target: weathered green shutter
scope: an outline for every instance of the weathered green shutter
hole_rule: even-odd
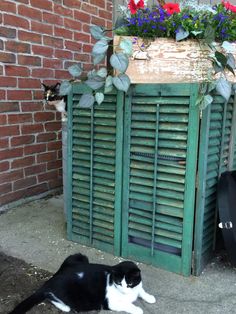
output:
[[[68,114],[69,118],[69,137],[71,140],[69,144],[69,162],[71,162],[70,170],[72,172],[68,178],[72,185],[71,193],[68,200],[70,209],[68,215],[68,237],[72,240],[117,254],[120,254],[120,219],[121,211],[120,207],[121,187],[122,127],[123,95],[113,93],[106,95],[105,100],[101,106],[96,105],[91,108],[80,108],[78,104],[81,94],[86,88],[82,85],[74,85],[73,98],[68,102],[73,105],[69,110]]]
[[[122,231],[123,238],[122,243],[122,253],[124,257],[131,257],[173,271],[187,275],[191,273],[192,235],[194,208],[196,161],[197,157],[198,123],[199,112],[196,105],[197,85],[185,84],[148,85],[135,85],[126,98],[124,147],[124,163]]]
[[[200,133],[200,143],[198,169],[198,187],[196,203],[195,235],[194,258],[194,267],[193,271],[195,275],[199,275],[206,264],[212,256],[214,248],[215,242],[217,215],[216,200],[217,186],[219,175],[230,168],[230,144],[234,137],[232,137],[233,113],[234,109],[233,98],[232,96],[227,104],[221,96],[215,95],[213,103],[203,111],[201,128]]]

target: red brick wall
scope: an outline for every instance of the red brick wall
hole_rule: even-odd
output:
[[[69,78],[67,67],[76,61],[82,62],[85,69],[89,69],[91,45],[91,38],[89,34],[89,24],[96,24],[111,28],[112,12],[112,1],[106,0],[8,0],[0,0],[0,7],[0,209],[7,204],[43,193],[52,191],[62,185],[61,123],[60,115],[49,107],[44,108],[42,101],[42,92],[41,83],[52,83]]]

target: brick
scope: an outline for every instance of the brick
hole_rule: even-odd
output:
[[[8,137],[4,138],[0,137],[0,149],[4,149],[9,148],[9,138]]]
[[[64,48],[64,46],[63,39],[53,37],[49,36],[43,36],[43,41],[44,45],[48,46],[52,46],[54,48]]]
[[[22,112],[32,112],[39,111],[43,110],[43,106],[42,102],[22,102],[21,105]]]
[[[7,116],[6,115],[0,114],[0,125],[5,125],[7,121]]]
[[[39,90],[34,90],[32,91],[33,93],[33,99],[36,100],[42,101],[42,105],[43,103],[43,91]]]
[[[0,126],[0,134],[2,137],[7,136],[19,135],[20,131],[19,130],[19,126],[11,126],[7,125],[9,126]]]
[[[62,167],[62,160],[53,160],[55,161],[51,161],[47,163],[47,170],[58,169]]]
[[[31,30],[34,32],[42,34],[47,34],[52,35],[53,33],[53,26],[47,24],[34,21],[32,21],[31,24]]]
[[[23,190],[19,191],[15,191],[10,193],[4,194],[6,195],[1,196],[0,201],[0,205],[8,204],[10,203],[18,200],[25,197],[25,191]]]
[[[82,33],[83,32],[76,33],[75,31],[74,36],[74,40],[77,41],[87,43],[89,43],[91,38],[90,34]]]
[[[23,41],[27,41],[31,43],[37,43],[41,44],[42,42],[42,35],[40,34],[35,33],[31,32],[23,31],[24,30],[19,30],[18,32],[18,36],[19,40]]]
[[[16,87],[17,85],[17,79],[12,77],[7,77],[7,76],[5,77],[0,77],[0,86],[3,87]]]
[[[51,141],[56,140],[57,136],[56,133],[43,133],[38,135],[37,134],[37,139],[36,139],[38,143],[43,142],[47,142]]]
[[[38,154],[37,157],[37,163],[43,163],[51,161],[55,161],[57,158],[57,153],[55,152],[45,152],[47,153]]]
[[[21,65],[28,65],[37,66],[41,66],[41,58],[37,56],[22,55],[18,55],[18,63]]]
[[[69,7],[71,8],[75,8],[79,10],[81,9],[81,1],[77,0],[64,0],[63,3],[64,5]]]
[[[30,0],[31,6],[33,7],[42,9],[48,11],[52,11],[52,1],[46,0],[42,1],[34,0]]]
[[[17,0],[18,2],[26,4],[29,4],[29,0]]]
[[[64,26],[70,29],[77,30],[75,31],[80,31],[82,29],[82,25],[81,22],[73,20],[73,19],[64,18]]]
[[[5,66],[6,75],[9,76],[18,76],[25,77],[30,76],[30,71],[28,67],[8,65]]]
[[[30,45],[29,44],[16,41],[6,41],[5,44],[5,49],[9,51],[21,53],[29,53],[31,52],[30,47]]]
[[[33,124],[29,125],[23,125],[21,126],[21,130],[22,134],[31,134],[40,133],[44,131],[44,129],[42,124]]]
[[[91,20],[91,24],[96,25],[102,26],[105,27],[106,25],[106,21],[104,19],[93,16],[92,16]]]
[[[45,123],[45,127],[46,131],[57,131],[61,129],[61,122],[57,121],[59,122],[51,122]]]
[[[54,34],[55,36],[64,38],[68,39],[72,39],[73,37],[73,31],[70,30],[65,28],[59,27],[55,25],[54,28]]]
[[[4,21],[5,25],[9,25],[14,26],[18,28],[18,27],[20,28],[29,29],[29,25],[30,25],[28,20],[24,18],[17,16],[9,14],[4,14]]]
[[[33,118],[31,113],[25,113],[21,114],[9,114],[8,117],[8,123],[12,125],[13,124],[17,124],[17,125],[22,123],[33,122]]]
[[[79,20],[78,21],[90,24],[91,16],[90,14],[80,11],[75,10],[77,11],[74,12],[74,16],[75,20]]]
[[[38,176],[38,182],[41,183],[49,180],[53,180],[53,179],[57,178],[58,175],[57,170],[53,170],[51,171],[47,171],[46,173],[40,174]]]
[[[67,70],[55,70],[55,77],[58,79],[62,80],[71,79],[71,75],[70,74]]]
[[[65,43],[65,47],[66,49],[78,52],[81,51],[82,47],[82,44],[77,42],[73,41],[66,40]]]
[[[5,184],[1,184],[0,187],[0,195],[2,195],[8,193],[12,191],[12,185],[11,183],[7,183]]]
[[[29,145],[24,148],[25,155],[29,155],[37,153],[44,152],[46,149],[46,144],[36,144],[34,145]]]
[[[34,8],[29,7],[24,5],[19,5],[18,8],[18,14],[22,16],[29,17],[31,19],[35,20],[42,21],[42,14],[41,10]]]
[[[83,62],[88,64],[89,62],[90,64],[90,55],[83,53],[75,53],[74,56],[74,60],[77,61]]]
[[[2,11],[16,13],[16,4],[9,1],[1,0],[0,5],[0,11]]]
[[[23,155],[23,148],[11,148],[13,149],[9,149],[1,150],[0,153],[0,160],[10,159],[20,157],[24,156]]]
[[[49,181],[48,185],[49,183],[49,188],[51,189],[61,187],[63,183],[62,180],[62,178],[57,178],[59,179],[56,179]]]
[[[44,58],[43,61],[43,67],[46,68],[60,69],[63,68],[62,60],[58,59],[48,59]]]
[[[40,165],[35,165],[25,168],[24,167],[25,176],[28,176],[34,174],[44,173],[46,170],[46,164],[38,164]]]
[[[63,19],[60,15],[56,15],[54,12],[54,14],[46,12],[43,12],[43,21],[48,23],[51,24],[55,25],[59,25],[63,26]]]
[[[18,87],[21,88],[36,89],[41,88],[41,83],[39,79],[25,78],[18,78]]]
[[[91,53],[92,51],[92,45],[90,44],[83,44],[83,48],[82,49],[84,53]]]
[[[6,98],[6,91],[4,90],[0,90],[0,98],[1,100],[5,100]]]
[[[105,2],[107,1],[101,0],[90,0],[90,4],[93,5],[97,6],[98,7],[106,9],[105,8]],[[110,9],[112,13],[112,8],[110,8]]]
[[[99,10],[99,14],[98,15],[99,17],[104,19],[111,20],[112,19],[112,15],[111,12],[103,10]]]
[[[7,96],[9,100],[20,100],[18,101],[25,100],[31,100],[32,98],[31,90],[8,90],[7,92]]]
[[[27,177],[29,178],[25,178],[17,181],[13,183],[13,189],[15,190],[19,190],[23,189],[27,187],[32,187],[30,186],[36,185],[37,181],[36,177]]]
[[[10,182],[23,178],[23,170],[21,169],[17,170],[15,170],[10,172],[4,173],[0,173],[0,182],[4,182],[5,183]]]
[[[62,149],[62,142],[60,141],[56,141],[52,142],[49,142],[47,145],[48,151],[53,151],[51,150],[55,151],[53,150],[58,150]]]
[[[12,137],[11,140],[11,146],[20,146],[34,143],[35,139],[35,136],[33,135],[24,135],[26,136],[21,135],[21,136]]]
[[[26,157],[18,159],[14,159],[11,164],[11,169],[20,168],[21,168],[32,165],[35,163],[35,157],[33,156],[30,156]]]
[[[12,38],[16,38],[16,31],[17,30],[6,27],[1,26],[0,29],[0,37]]]
[[[40,46],[33,45],[32,48],[32,53],[35,55],[37,55],[49,57],[53,57],[54,52],[53,48],[48,47]]]
[[[48,191],[49,187],[48,189],[48,184],[46,183],[41,183],[43,184],[39,184],[26,190],[27,191],[26,194],[27,197],[34,195],[40,194],[45,192]]]
[[[63,6],[59,4],[54,4],[54,13],[59,14],[61,16],[71,17],[72,19],[73,15],[73,10],[68,7]]]
[[[16,61],[16,56],[12,53],[0,52],[0,62],[7,63],[15,63]]]
[[[4,162],[0,162],[0,173],[5,171],[9,170],[10,163],[7,161],[2,161]]]
[[[0,105],[0,113],[7,112],[18,112],[19,110],[19,104],[16,102],[2,102],[1,100]]]
[[[43,78],[53,78],[54,76],[54,71],[50,69],[32,69],[32,77]]]
[[[35,122],[42,122],[55,120],[55,113],[53,112],[38,112],[34,114],[34,118]]]
[[[73,55],[71,51],[67,50],[55,50],[55,57],[61,59],[69,59],[69,60],[73,59]]]
[[[95,6],[90,5],[90,4],[84,2],[83,4],[82,2],[82,11],[89,13],[89,14],[97,16],[98,14],[98,8]]]

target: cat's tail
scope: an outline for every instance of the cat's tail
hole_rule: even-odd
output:
[[[9,314],[24,314],[28,311],[34,306],[44,301],[46,297],[44,292],[40,291],[37,291],[33,294],[24,300],[15,307]]]

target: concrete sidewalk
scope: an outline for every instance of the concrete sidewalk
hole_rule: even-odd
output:
[[[109,254],[71,242],[66,240],[65,220],[63,210],[63,205],[62,196],[48,198],[50,199],[39,200],[20,206],[0,215],[0,250],[9,255],[20,258],[25,261],[48,271],[55,272],[65,257],[76,252],[80,252],[86,254],[91,262],[113,264],[118,263],[121,259]],[[141,301],[137,303],[143,308],[145,314],[157,314],[191,313],[195,314],[236,313],[236,270],[225,264],[216,259],[208,265],[203,274],[199,277],[191,277],[187,278],[150,266],[138,263],[142,273],[144,288],[150,293],[155,295],[157,299],[156,305],[148,304]],[[104,311],[100,313],[108,313]]]

